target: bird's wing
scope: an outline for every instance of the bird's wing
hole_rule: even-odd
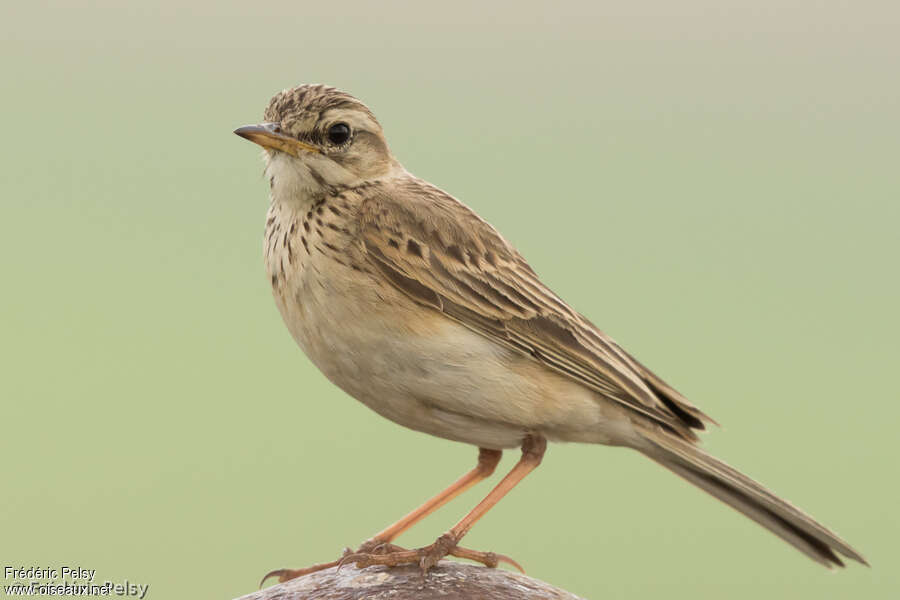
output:
[[[381,185],[370,191],[360,205],[359,232],[368,262],[386,279],[417,302],[429,306],[494,341],[529,356],[548,367],[661,424],[688,439],[696,439],[692,429],[703,429],[709,418],[543,285],[524,258],[491,226],[451,196],[421,180],[411,178],[402,182],[393,181],[389,191]]]

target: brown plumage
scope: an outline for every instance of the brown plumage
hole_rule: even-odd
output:
[[[391,154],[377,120],[366,106],[348,94],[325,86],[301,86],[276,95],[265,112],[266,123],[236,131],[264,147],[273,201],[267,218],[266,263],[278,306],[291,333],[313,362],[337,385],[378,413],[402,425],[437,436],[480,446],[479,465],[430,501],[380,533],[347,559],[364,565],[418,562],[426,569],[448,553],[495,565],[498,556],[459,548],[457,543],[473,524],[539,462],[548,440],[588,442],[631,447],[756,521],[823,566],[843,565],[840,555],[865,563],[863,557],[834,533],[764,487],[698,448],[697,431],[715,422],[547,288],[526,261],[492,226],[450,195],[408,173]],[[523,459],[483,502],[434,544],[418,551],[405,551],[390,544],[401,532],[494,470],[501,449],[522,445]],[[275,572],[284,580],[308,570]]]
[[[359,207],[360,237],[364,243],[369,263],[382,272],[387,280],[421,304],[435,309],[496,342],[517,351],[648,418],[687,439],[696,439],[691,429],[702,429],[711,419],[630,356],[612,340],[543,285],[526,261],[495,229],[454,198],[420,179],[411,178],[386,190],[376,188],[368,194]],[[416,252],[409,252],[409,241],[413,242]]]

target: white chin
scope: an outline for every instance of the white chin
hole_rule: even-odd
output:
[[[280,202],[303,203],[324,192],[324,186],[312,173],[305,161],[280,152],[275,152],[267,155],[265,174],[271,186],[272,199]]]
[[[275,152],[266,156],[266,177],[270,182],[273,199],[280,202],[304,203],[313,200],[329,187],[354,184],[355,178],[347,171],[333,161],[323,156],[310,155],[299,158],[280,152]]]

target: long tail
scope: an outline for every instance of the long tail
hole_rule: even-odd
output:
[[[795,506],[777,496],[765,487],[690,443],[674,437],[662,430],[643,431],[646,442],[639,450],[653,460],[757,522],[814,560],[829,568],[845,565],[836,553],[868,565],[867,561],[844,540]]]

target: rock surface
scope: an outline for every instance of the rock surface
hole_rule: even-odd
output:
[[[359,569],[347,564],[339,570],[332,568],[308,575],[243,596],[237,600],[430,600],[468,600],[473,599],[498,600],[582,600],[577,596],[530,577],[504,570],[445,561],[430,570],[424,578],[417,566],[408,566],[389,568],[378,566]]]

